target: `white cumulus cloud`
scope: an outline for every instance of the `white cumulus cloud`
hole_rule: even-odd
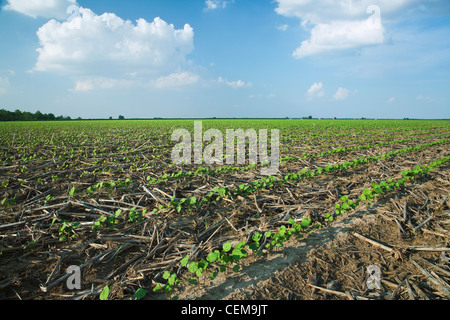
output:
[[[317,24],[311,31],[311,38],[302,42],[300,46],[294,51],[293,56],[298,59],[328,51],[354,48],[365,45],[379,44],[383,42],[384,38],[384,30],[382,26],[374,27],[369,24],[367,20],[360,21],[334,21],[328,24]]]
[[[342,100],[343,100],[347,99],[350,93],[350,91],[348,89],[340,87],[335,94],[334,93],[333,99],[337,101]]]
[[[83,81],[81,80],[77,80],[75,84],[75,88],[71,90],[77,92],[82,92],[89,91],[93,90],[95,87],[92,80],[87,80]]]
[[[38,17],[61,19],[66,19],[68,14],[67,10],[70,5],[76,5],[76,0],[7,0],[7,5],[3,6],[5,10],[10,10],[15,11],[34,18]]]
[[[315,97],[323,97],[325,94],[323,88],[323,83],[321,82],[316,82],[309,88],[306,94],[309,100],[311,100]]]
[[[76,7],[71,16],[64,22],[50,20],[37,31],[41,47],[37,49],[39,55],[33,71],[52,72],[73,75],[90,75],[94,77],[112,78],[125,75],[153,74],[160,75],[165,73],[172,72],[185,62],[186,57],[194,48],[193,42],[194,32],[190,24],[185,24],[183,29],[177,29],[172,25],[157,17],[151,23],[141,18],[135,24],[128,20],[124,20],[113,13],[96,14],[89,9]]]
[[[383,15],[390,15],[395,14],[409,5],[421,2],[418,0],[343,0],[338,1],[334,0],[274,0],[278,5],[275,11],[279,14],[288,17],[296,17],[301,19],[302,21],[314,24],[325,23],[338,20],[358,20],[367,18],[367,9],[374,5],[378,6],[381,10]]]
[[[278,6],[275,10],[278,14],[288,17],[295,17],[301,19],[301,24],[305,29],[311,33],[310,38],[303,41],[299,47],[293,52],[293,57],[299,59],[309,56],[331,51],[347,49],[370,45],[380,44],[384,42],[385,28],[383,24],[383,18],[394,16],[413,4],[419,3],[419,0],[361,0],[357,1],[351,0],[344,0],[340,1],[330,0],[275,0]]]

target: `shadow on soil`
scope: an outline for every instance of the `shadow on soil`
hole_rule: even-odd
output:
[[[351,225],[355,219],[369,216],[375,213],[374,206],[368,211],[358,211],[344,217],[325,228],[317,230],[300,241],[296,240],[289,241],[280,251],[270,253],[270,254],[258,259],[254,262],[242,267],[238,274],[229,276],[223,279],[220,283],[207,286],[193,297],[191,291],[189,294],[183,293],[179,296],[182,299],[215,300],[220,300],[225,298],[232,293],[238,290],[251,286],[258,286],[259,282],[269,279],[274,273],[295,263],[302,263],[306,261],[308,252],[325,245],[329,242],[334,240],[338,235],[351,231]]]

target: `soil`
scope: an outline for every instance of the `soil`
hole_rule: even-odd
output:
[[[81,164],[81,168],[66,167],[58,172],[63,178],[57,183],[50,181],[56,169],[50,160],[33,168],[27,173],[17,172],[3,193],[7,195],[18,194],[18,203],[0,214],[0,299],[97,299],[103,287],[110,286],[110,299],[130,299],[140,287],[150,290],[144,299],[166,300],[176,296],[180,299],[232,300],[389,299],[415,299],[446,300],[450,298],[450,197],[450,165],[446,164],[397,190],[380,197],[370,205],[361,205],[353,212],[338,217],[330,223],[324,221],[325,212],[332,209],[342,194],[354,199],[374,182],[400,178],[401,172],[448,155],[448,142],[332,174],[321,175],[314,178],[261,190],[248,196],[234,196],[203,206],[198,211],[178,213],[173,207],[155,214],[150,211],[161,203],[168,203],[174,194],[177,199],[204,196],[216,186],[236,186],[242,183],[250,184],[260,177],[255,169],[211,176],[195,176],[148,185],[147,176],[157,176],[165,170],[162,165],[159,171],[138,166],[113,173],[106,171],[86,176],[85,171],[98,169],[93,163]],[[255,231],[275,230],[290,217],[307,218],[323,223],[319,229],[311,227],[301,240],[292,238],[281,247],[268,251],[261,257],[250,254],[242,263],[239,272],[220,273],[213,281],[203,276],[194,286],[186,281],[190,276],[186,268],[179,268],[179,261],[187,254],[192,258],[205,258],[206,254],[228,242],[236,243],[246,239]],[[431,138],[382,147],[281,164],[280,173],[297,172],[305,167],[314,169],[327,163],[336,163],[362,156],[379,154],[437,140]],[[168,295],[151,291],[156,283],[163,282],[162,273],[167,270],[174,272],[183,281]],[[66,269],[71,265],[82,266],[82,288],[74,292],[66,288]],[[100,181],[111,181],[112,177],[129,180],[134,182],[119,188],[103,189],[91,196],[86,189]],[[114,228],[103,227],[98,233],[92,232],[93,224],[103,215],[111,216],[118,209],[123,210]],[[61,241],[57,226],[66,220],[70,223],[80,223],[73,238]],[[142,222],[130,222],[128,215],[132,207],[149,209]],[[367,272],[374,269],[379,270],[379,288],[369,286],[367,280],[378,275]],[[80,194],[69,195],[69,191],[75,184]],[[45,199],[50,193],[54,197],[49,204]],[[151,190],[142,189],[147,184]],[[181,168],[172,168],[175,173]]]
[[[450,202],[449,175],[447,169],[446,174],[440,173],[436,180],[423,179],[416,184],[402,191],[385,198],[375,205],[357,211],[345,217],[341,217],[331,226],[313,233],[301,242],[293,241],[287,244],[283,250],[268,257],[246,265],[238,275],[227,276],[200,287],[186,287],[177,293],[180,299],[231,300],[355,300],[380,299],[411,300],[437,300],[449,298],[450,260],[449,248]],[[371,266],[377,266],[381,272],[379,287],[368,287],[367,282],[370,276],[367,269]],[[356,237],[355,233],[375,241],[376,245]],[[433,218],[420,228],[414,228],[429,218]],[[384,249],[376,244],[388,246],[392,251]],[[406,203],[406,220],[404,220],[404,207]]]

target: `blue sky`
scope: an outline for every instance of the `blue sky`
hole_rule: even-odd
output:
[[[314,0],[189,0],[131,0],[127,1],[109,0],[1,0],[0,5],[0,108],[88,118],[100,118],[124,116],[128,118],[167,117],[312,117],[389,118],[450,118],[450,2],[446,0]]]

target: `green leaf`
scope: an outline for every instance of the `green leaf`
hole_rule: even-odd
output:
[[[50,228],[52,227],[57,219],[58,218],[53,218]]]
[[[261,239],[262,235],[261,233],[257,232],[255,232],[252,236],[252,240],[255,242],[257,242]]]
[[[167,271],[164,271],[163,275],[163,279],[167,279],[165,280],[169,279],[170,275],[170,271],[166,270]]]
[[[154,292],[158,292],[159,291],[163,288],[161,284],[157,283],[159,284],[156,284],[156,285],[153,289]]]
[[[305,228],[309,226],[311,224],[312,220],[307,218],[303,218],[301,222],[302,227],[306,227]]]
[[[213,252],[209,253],[206,259],[208,261],[211,263],[217,261],[219,258],[219,254],[220,254],[218,250],[217,250]]]
[[[202,261],[201,259],[198,263],[198,267],[202,269],[206,269],[208,267],[209,263],[206,261],[202,259]]]
[[[145,296],[148,292],[150,290],[142,289],[144,288],[140,288],[135,292],[134,297],[135,300],[140,300],[145,297]]]
[[[187,254],[180,262],[183,267],[186,266],[189,260],[189,254]]]
[[[166,293],[170,293],[172,290],[172,286],[168,285],[164,285],[163,288],[163,289]]]
[[[192,273],[196,273],[196,272],[198,269],[198,263],[193,261],[193,262],[190,263],[188,267],[189,271]]]
[[[100,294],[100,300],[108,300],[110,290],[108,285],[106,285]]]
[[[172,274],[168,279],[168,283],[171,287],[172,286],[176,283],[176,274]]]
[[[239,249],[240,248],[235,248],[234,250],[233,248],[232,255],[234,260],[237,261],[246,256],[246,254],[245,250]]]
[[[216,272],[214,272],[210,275],[210,279],[213,280],[217,277],[218,273],[219,272],[214,271]]]
[[[75,185],[74,188],[73,186],[69,192],[69,195],[72,196],[74,196],[76,190]]]
[[[239,241],[235,248],[238,249],[242,249],[246,244],[246,242],[244,241]]]
[[[236,265],[231,269],[235,272],[238,272],[240,269],[240,265]]]
[[[227,242],[228,243],[224,243],[223,246],[223,251],[226,252],[227,252],[231,250],[231,243]]]

